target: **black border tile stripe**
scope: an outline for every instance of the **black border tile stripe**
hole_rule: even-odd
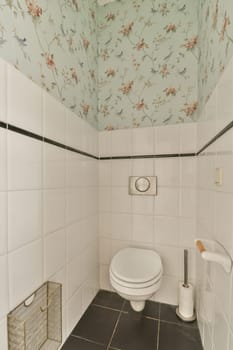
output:
[[[37,140],[43,141],[43,137],[39,135],[34,133],[18,127],[10,124],[7,124],[7,129],[11,131],[15,132],[19,134],[23,134],[22,135],[30,137]]]
[[[196,153],[177,153],[175,154],[158,154],[142,155],[124,156],[111,156],[101,157],[98,159],[103,160],[108,160],[133,159],[141,159],[162,158],[166,158],[185,157],[189,157],[196,156]]]
[[[66,145],[56,141],[42,136],[16,126],[0,121],[0,128],[3,128],[17,133],[34,139],[53,145],[63,149],[68,150],[72,152],[98,160],[99,160],[99,157],[96,156],[80,150],[75,148],[70,147]]]
[[[42,136],[21,128],[7,123],[0,120],[0,128],[4,128],[22,135],[27,136],[40,141],[50,144],[69,151],[94,159],[99,160],[114,160],[135,159],[139,159],[160,158],[164,158],[187,157],[192,157],[200,155],[201,153],[233,127],[233,121],[232,121],[218,133],[196,153],[185,153],[163,154],[155,154],[143,155],[121,156],[114,156],[98,157],[94,155],[66,145],[51,139]]]

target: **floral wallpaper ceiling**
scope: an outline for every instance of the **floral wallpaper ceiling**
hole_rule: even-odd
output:
[[[5,59],[54,96],[82,118],[101,130],[107,130],[194,121],[198,119],[199,112],[209,97],[221,74],[233,53],[233,1],[217,0],[202,0],[198,1],[188,0],[120,0],[98,7],[96,0],[0,0],[0,56]],[[97,12],[98,14],[98,34],[97,31]]]
[[[199,23],[199,45],[200,49],[199,66],[198,91],[200,110],[205,104],[219,79],[220,76],[231,57],[233,53],[233,0],[200,0],[198,17]]]
[[[96,22],[96,0],[26,0],[22,1],[16,0],[0,0],[0,56],[15,66],[30,78],[48,91],[76,113],[80,117],[97,127],[97,55]]]
[[[140,127],[172,123],[190,122],[196,119],[197,107],[197,63],[199,54],[197,45],[198,41],[197,30],[197,2],[192,0],[157,1],[153,0],[121,0],[99,8],[98,13],[98,37],[99,55],[98,59],[99,81],[98,93],[99,99],[99,130],[105,130],[123,128]]]

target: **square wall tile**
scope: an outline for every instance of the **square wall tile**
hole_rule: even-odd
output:
[[[130,214],[113,214],[112,217],[112,237],[116,239],[126,240],[130,240],[132,236],[132,218]]]
[[[152,196],[132,196],[132,213],[137,214],[149,215],[153,215],[154,211],[154,197]]]
[[[7,256],[0,256],[0,274],[1,278],[0,291],[1,309],[0,307],[0,319],[2,319],[7,314],[9,310],[8,299],[8,273]]]
[[[0,193],[0,256],[5,254],[7,251],[7,193],[1,192]]]
[[[84,236],[83,220],[80,220],[68,226],[67,226],[66,230],[67,234],[67,261],[71,261],[73,259],[83,251],[86,246],[86,236]]]
[[[112,186],[128,186],[129,176],[131,175],[132,171],[132,162],[130,159],[126,159],[124,160],[112,160],[111,165],[112,163],[112,179],[111,177]]]
[[[197,124],[195,123],[182,123],[180,126],[180,152],[183,153],[195,153],[197,150]]]
[[[180,184],[180,159],[181,158],[178,157],[174,158],[165,158],[155,159],[155,175],[157,176],[158,186],[172,186],[172,187],[181,185]]]
[[[7,104],[6,91],[6,77],[7,63],[1,59],[0,60],[0,78],[1,76],[0,85],[0,121],[2,121],[6,122],[6,108]]]
[[[180,159],[181,169],[181,185],[185,187],[195,187],[196,185],[197,161],[196,157],[184,157]]]
[[[43,161],[43,187],[46,188],[64,188],[65,184],[65,150],[64,150],[53,145],[48,144],[44,144]]]
[[[132,131],[132,144],[133,142],[132,150],[132,154],[135,155],[147,155],[154,154],[155,149],[154,148],[154,131],[152,127],[147,127],[149,128],[134,128]]]
[[[65,226],[65,190],[61,189],[55,189],[53,190],[47,190],[43,191],[43,230],[45,234],[55,231]]]
[[[112,156],[112,131],[101,131],[98,133],[99,143],[99,156],[102,157],[108,156]]]
[[[135,176],[151,176],[155,175],[154,162],[154,160],[152,159],[133,159],[132,162],[132,175]]]
[[[77,256],[68,264],[67,269],[67,273],[68,293],[68,298],[72,297],[72,296],[81,286],[85,279],[85,272],[86,266],[84,266],[84,259],[83,254]]]
[[[230,330],[226,321],[219,305],[216,302],[215,307],[215,319],[214,326],[213,339],[214,349],[227,349],[229,336],[230,334],[229,335]]]
[[[128,192],[128,187],[113,187],[112,190],[112,212],[117,213],[131,213],[131,203],[132,197]]]
[[[8,246],[9,252],[28,243],[39,238],[42,233],[42,216],[41,195],[41,191],[19,191],[15,192],[9,192],[8,195]]]
[[[7,150],[8,157],[7,161],[8,163],[8,190],[35,189],[40,189],[42,186],[42,142],[33,139],[26,136],[20,135],[16,133],[8,131],[8,152]]]
[[[3,349],[7,349],[8,347],[8,340],[7,323],[7,319],[5,316],[0,322],[0,348]]]
[[[181,191],[181,206],[180,215],[183,217],[195,217],[196,213],[196,190],[193,188],[182,188]]]
[[[66,261],[66,231],[64,230],[60,230],[47,236],[44,241],[44,260],[45,276],[45,280],[47,280],[54,274],[60,270],[65,265]]]
[[[164,126],[160,126],[155,128],[155,148],[156,154],[169,154],[180,153],[180,125],[168,125]]]
[[[73,187],[79,187],[84,184],[85,179],[83,165],[82,156],[79,155],[79,154],[68,151],[66,153],[66,187],[70,188]]]
[[[76,188],[72,189],[68,189],[66,192],[66,223],[69,224],[81,219],[83,216],[84,209],[83,206],[83,202],[82,189]]]
[[[82,315],[82,289],[79,289],[69,300],[67,304],[67,334],[71,334],[70,333],[81,317]]]
[[[139,215],[133,215],[132,219],[133,221],[133,233],[132,237],[133,241],[137,242],[152,243],[153,243],[154,222],[154,218],[153,216]]]
[[[165,245],[178,246],[179,242],[179,218],[177,217],[170,217],[157,216],[155,219],[154,235],[155,243],[161,245]]]
[[[65,143],[66,131],[66,107],[62,104],[56,99],[52,96],[47,93],[48,92],[43,91],[43,136],[62,143]]]
[[[0,191],[3,191],[7,189],[7,134],[6,130],[0,128]]]
[[[38,239],[38,241],[17,250],[9,254],[9,287],[10,309],[15,307],[32,293],[42,284],[43,280],[42,245],[42,241]]]
[[[107,187],[111,186],[112,180],[112,161],[110,160],[103,160],[99,161],[99,166],[98,164],[99,170],[99,186],[102,187]]]
[[[124,155],[128,156],[132,155],[132,129],[119,129],[121,130],[116,130],[112,131],[112,156],[124,156]]]
[[[8,80],[7,85],[7,119],[8,123],[12,124],[25,129],[33,132],[40,135],[42,134],[42,89],[34,83],[28,78],[11,66],[8,66],[7,73]]]
[[[155,215],[158,216],[168,216],[172,217],[180,215],[179,214],[179,188],[172,188],[162,187],[158,189],[158,193],[156,197],[155,198]]]

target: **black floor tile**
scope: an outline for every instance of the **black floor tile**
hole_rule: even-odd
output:
[[[192,322],[185,322],[180,319],[176,314],[176,306],[165,304],[160,304],[160,317],[161,321],[165,321],[179,324],[180,325],[195,327],[197,327],[197,323],[196,321]]]
[[[89,342],[72,336],[70,336],[65,343],[62,348],[62,350],[104,350],[107,348],[104,346],[100,345]]]
[[[146,304],[144,310],[140,313],[144,316],[150,317],[154,318],[159,319],[160,309],[160,304],[152,301],[146,301]],[[129,301],[128,301],[124,304],[123,311],[130,312],[134,312],[131,306]]]
[[[198,328],[179,326],[181,325],[162,322],[160,324],[159,348],[159,350],[202,350],[202,347]]]
[[[158,321],[153,320],[146,318],[139,314],[137,318],[133,317],[131,313],[122,313],[115,333],[111,343],[111,347],[115,347],[122,350],[156,350],[157,339]]]
[[[89,340],[94,341],[101,344],[107,345],[112,335],[119,313],[120,312],[92,305],[91,305],[87,310],[77,325],[74,329],[72,333],[73,334]]]
[[[103,290],[100,290],[96,296],[93,301],[93,304],[101,305],[102,306],[111,308],[119,310],[121,310],[122,306],[124,302],[124,299],[119,296],[118,294],[111,292]]]

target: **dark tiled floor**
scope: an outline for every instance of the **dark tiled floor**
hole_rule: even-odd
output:
[[[95,298],[77,325],[64,345],[62,350],[202,350],[202,347],[196,322],[187,324],[179,320],[175,313],[175,308],[174,306],[147,301],[146,306],[142,313],[134,312],[131,308],[129,302],[125,301],[115,293],[104,291],[100,291]]]

